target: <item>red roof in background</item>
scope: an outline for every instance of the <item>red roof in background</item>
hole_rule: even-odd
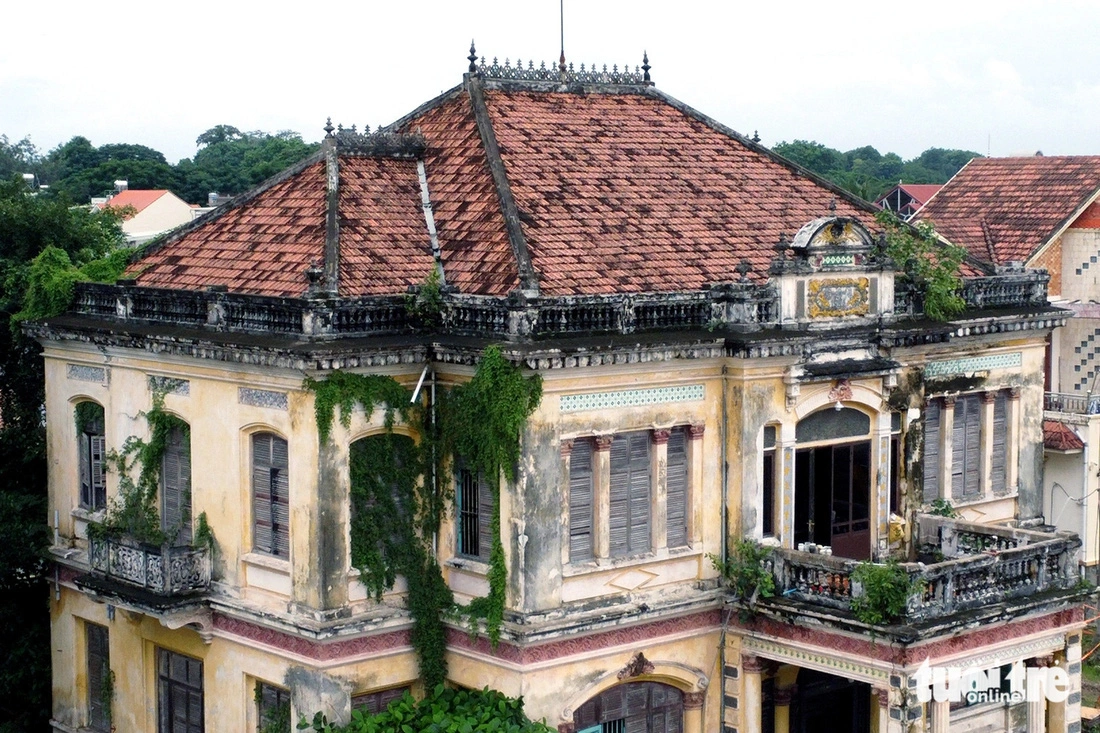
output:
[[[943,184],[899,184],[899,187],[917,201],[921,203],[925,203],[936,193],[941,189]]]
[[[1084,449],[1084,443],[1069,426],[1059,421],[1051,420],[1043,420],[1044,448],[1060,451],[1075,451]]]
[[[301,294],[305,288],[304,272],[311,262],[323,263],[325,235],[325,163],[315,163],[262,191],[239,207],[219,209],[220,216],[202,225],[188,227],[171,239],[167,245],[153,251],[127,269],[136,276],[138,285],[181,289],[199,289],[214,285],[227,285],[230,292],[285,296]]]
[[[919,219],[933,221],[938,233],[953,243],[966,247],[974,257],[997,264],[1013,261],[1025,262],[1072,218],[1075,212],[1100,189],[1100,156],[1036,156],[1019,158],[974,158],[916,214]]]
[[[118,208],[131,207],[138,213],[166,194],[171,193],[167,190],[136,190],[128,189],[117,194],[108,200],[102,207]]]
[[[456,88],[403,121],[401,131],[421,133],[426,143],[423,159],[446,281],[467,294],[506,295],[520,284],[520,268],[502,211],[503,196],[491,172],[484,136],[496,138],[504,171],[542,295],[691,290],[713,282],[738,280],[737,264],[748,260],[755,280],[764,281],[780,234],[791,237],[807,222],[831,214],[856,218],[873,229],[873,207],[828,185],[649,87],[586,89],[586,93],[545,92],[510,84],[507,90],[491,86],[483,91],[488,115],[479,122],[469,90]],[[255,192],[217,210],[167,240],[131,268],[141,285],[189,289],[224,283],[231,292],[298,296],[306,290],[305,268],[324,259],[326,204],[325,163],[320,155]],[[368,156],[336,145],[339,158],[340,295],[347,296],[399,293],[425,278],[433,266],[415,159]]]

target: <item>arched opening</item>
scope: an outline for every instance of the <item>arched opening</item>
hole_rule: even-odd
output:
[[[646,681],[627,683],[613,687],[592,698],[579,707],[574,714],[574,722],[577,733],[682,733],[684,711],[683,694],[679,689],[663,683]]]
[[[78,442],[80,494],[79,501],[82,508],[92,511],[97,511],[106,508],[106,467],[105,416],[103,407],[94,401],[82,401],[77,403],[74,410]]]
[[[834,555],[861,560],[869,559],[871,554],[870,509],[871,485],[871,464],[870,417],[852,408],[826,408],[813,413],[799,422],[796,428],[796,440],[799,445],[795,458],[795,543],[810,543],[831,547]]]

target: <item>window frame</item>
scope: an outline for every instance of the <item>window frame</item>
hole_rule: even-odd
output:
[[[492,546],[491,526],[494,501],[490,485],[481,474],[475,474],[460,462],[455,473],[455,518],[456,522],[455,551],[456,557],[485,563],[489,563]],[[476,502],[475,506],[470,509],[470,504]]]
[[[103,625],[86,621],[84,624],[87,680],[86,690],[87,696],[87,726],[89,730],[105,733],[111,731],[111,699],[104,700],[105,695],[104,690],[105,686],[111,684],[110,680],[113,675],[110,664],[109,628]]]
[[[264,430],[251,433],[249,438],[250,454],[250,468],[249,489],[251,513],[252,551],[267,556],[284,560],[290,560],[291,549],[289,520],[290,516],[289,475],[289,441],[272,431]],[[267,455],[263,456],[259,451],[263,446],[257,445],[262,441],[267,441]],[[270,535],[267,547],[261,545],[261,538]],[[266,505],[266,521],[260,521]],[[266,495],[261,497],[263,490],[266,487]],[[279,507],[285,508],[280,513]]]
[[[106,457],[105,410],[99,403],[92,400],[82,400],[76,405],[87,404],[93,405],[99,409],[97,431],[89,432],[86,426],[77,425],[78,457],[78,474],[79,492],[78,503],[80,508],[92,512],[100,511],[106,508]]]

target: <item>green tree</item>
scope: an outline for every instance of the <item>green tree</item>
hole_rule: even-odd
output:
[[[193,159],[182,159],[176,169],[180,179],[178,195],[191,203],[204,203],[209,192],[234,195],[245,192],[316,151],[319,145],[305,143],[297,132],[287,131],[270,134],[262,131],[242,132],[230,125],[219,125],[201,134],[196,141],[200,148]]]
[[[846,169],[844,155],[839,151],[814,141],[796,140],[790,143],[784,141],[777,144],[772,150],[777,153],[821,176],[825,176],[834,171],[841,171]]]
[[[31,315],[24,298],[29,289],[38,288],[41,297],[34,305],[35,316],[65,305],[46,296],[53,271],[43,271],[43,260],[63,254],[59,269],[94,269],[93,262],[119,248],[122,239],[116,216],[72,207],[69,199],[60,195],[32,195],[18,176],[0,183],[0,277],[4,282],[0,305],[0,493],[0,733],[46,729],[50,710],[50,664],[49,607],[43,555],[49,540],[47,522],[45,438],[43,415],[44,379],[40,345],[20,333],[17,314]]]
[[[12,143],[6,135],[0,134],[0,180],[6,180],[15,175],[20,175],[26,173],[36,173],[41,161],[37,149],[27,136],[17,142]]]

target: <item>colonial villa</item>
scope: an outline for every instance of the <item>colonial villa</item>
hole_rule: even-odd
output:
[[[444,579],[461,603],[487,594],[493,529],[499,530],[507,576],[499,646],[459,622],[445,622],[448,683],[523,696],[527,713],[564,733],[735,733],[845,731],[1080,730],[1081,633],[1086,621],[1075,556],[1079,540],[1046,526],[1041,500],[1043,371],[1045,341],[1068,313],[1048,305],[1045,272],[964,270],[966,311],[947,323],[924,317],[921,292],[904,283],[885,253],[875,209],[655,88],[648,65],[632,70],[488,64],[472,51],[462,83],[373,135],[330,126],[319,153],[147,249],[117,285],[80,285],[68,313],[28,327],[44,348],[53,558],[54,731],[253,731],[274,706],[346,721],[353,707],[376,709],[406,691],[423,694],[403,577],[375,601],[351,564],[351,454],[387,432],[385,410],[357,411],[322,440],[307,377],[321,382],[338,371],[394,377],[422,405],[471,378],[489,345],[544,384],[541,401],[524,426],[515,480],[501,484],[498,527],[487,521],[494,504],[456,456],[449,473],[421,479],[452,483],[455,497],[433,542]],[[146,414],[158,395],[178,426],[166,435],[157,504],[176,540],[159,547],[87,535],[121,487],[103,457],[149,432]],[[934,666],[1059,666],[1070,681],[1058,701],[920,701],[916,676],[924,661]],[[909,586],[904,608],[874,624],[852,610],[871,590],[852,579],[863,561],[893,558]],[[774,592],[741,593],[709,559],[734,556],[746,538],[772,550],[749,570],[774,581]],[[434,271],[442,283],[434,320],[408,305]],[[418,441],[417,427],[398,419],[393,431]],[[945,498],[963,515],[945,517]]]

